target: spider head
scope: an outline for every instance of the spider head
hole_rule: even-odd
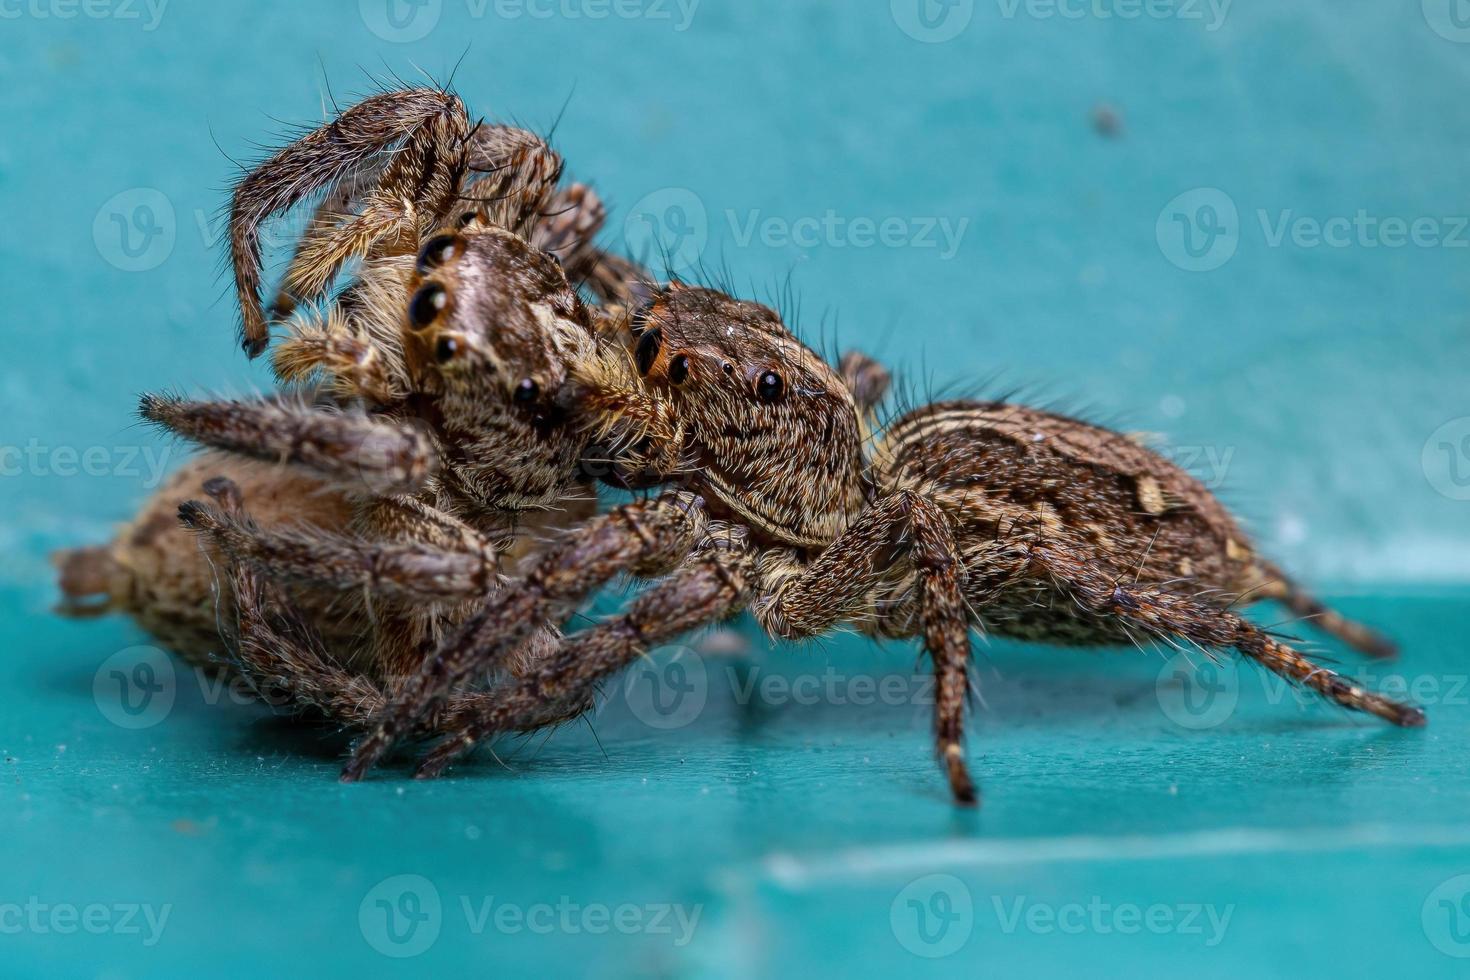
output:
[[[861,428],[854,400],[836,372],[791,333],[772,309],[713,291],[673,283],[633,315],[633,364],[647,398],[664,405],[677,430],[677,451],[705,495],[757,532],[779,542],[808,547],[822,547],[838,534],[863,502]]]
[[[593,346],[589,312],[568,282],[558,261],[515,235],[499,229],[481,228],[433,235],[422,245],[410,283],[410,298],[403,318],[405,355],[420,389],[430,394],[432,419],[455,467],[487,502],[511,507],[553,499],[574,472],[582,441],[555,401],[572,359]]]

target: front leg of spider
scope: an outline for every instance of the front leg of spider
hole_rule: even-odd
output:
[[[205,447],[227,451],[268,462],[298,465],[343,486],[360,489],[366,487],[380,493],[409,493],[418,490],[433,473],[438,461],[428,436],[413,428],[373,419],[363,415],[317,409],[285,398],[248,401],[191,401],[163,395],[144,395],[138,411],[144,419]]]
[[[756,559],[740,528],[712,527],[707,542],[679,568],[639,597],[624,614],[563,640],[558,652],[532,674],[516,683],[484,716],[465,718],[457,729],[451,729],[420,763],[414,778],[433,779],[482,740],[500,732],[520,730],[547,706],[589,695],[595,682],[630,664],[667,640],[728,619],[743,610],[754,592]]]
[[[462,155],[471,128],[462,103],[452,94],[433,89],[413,89],[379,93],[344,111],[341,115],[279,151],[244,177],[234,189],[229,224],[232,260],[242,321],[241,344],[252,358],[265,351],[269,336],[267,315],[261,304],[262,281],[260,231],[265,222],[318,192],[339,196],[348,207],[360,186],[371,184],[370,174],[390,173],[393,184],[405,184],[422,175],[411,194],[397,205],[380,194],[373,200],[372,216],[358,223],[345,239],[339,233],[339,221],[321,214],[305,235],[292,264],[298,280],[316,282],[327,279],[346,254],[335,242],[364,255],[381,236],[397,229],[405,215],[404,204],[433,209],[437,198],[453,194],[458,182],[451,177],[452,161]],[[290,313],[290,298],[278,314]]]
[[[549,546],[519,587],[488,595],[484,607],[453,634],[398,691],[377,726],[358,743],[342,774],[343,781],[359,781],[419,719],[434,710],[465,678],[499,664],[543,623],[560,621],[593,592],[619,574],[630,573],[649,578],[675,568],[703,536],[707,525],[702,501],[694,494],[675,490],[651,499],[624,505],[598,517]]]

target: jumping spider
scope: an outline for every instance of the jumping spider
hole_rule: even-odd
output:
[[[1310,660],[1231,609],[1237,603],[1277,597],[1367,655],[1389,655],[1387,640],[1326,610],[1253,550],[1241,529],[1199,481],[1126,437],[1073,419],[1019,405],[958,401],[929,404],[898,417],[865,453],[860,414],[837,373],[791,334],[772,310],[709,290],[672,284],[636,312],[634,361],[602,355],[573,365],[554,400],[574,423],[599,434],[636,432],[638,442],[616,462],[622,483],[679,486],[596,517],[537,555],[519,583],[495,593],[412,676],[344,769],[343,779],[357,780],[460,682],[499,664],[542,623],[558,621],[617,574],[662,578],[620,615],[567,638],[503,692],[487,715],[466,719],[425,757],[415,775],[433,778],[486,735],[526,726],[547,703],[567,703],[598,679],[673,637],[748,609],[774,638],[810,637],[847,624],[876,637],[922,637],[937,673],[936,742],[956,801],[977,801],[962,751],[971,630],[1062,644],[1112,644],[1143,639],[1182,640],[1210,649],[1231,649],[1337,703],[1407,727],[1424,724],[1422,710],[1369,692]]]
[[[381,688],[408,669],[500,576],[504,559],[525,551],[526,531],[566,525],[595,511],[595,496],[579,465],[585,447],[534,389],[559,385],[564,349],[589,344],[604,315],[582,302],[568,277],[576,276],[600,295],[619,295],[646,277],[636,266],[601,252],[591,243],[606,214],[587,187],[558,188],[562,161],[540,138],[522,130],[469,124],[458,98],[433,89],[376,94],[276,154],[239,182],[230,224],[247,349],[253,356],[265,350],[265,315],[259,308],[258,228],[264,220],[321,192],[324,196],[291,264],[273,313],[282,318],[329,287],[347,257],[364,257],[358,276],[323,313],[307,308],[292,318],[273,359],[277,375],[304,388],[252,402],[190,402],[163,396],[144,397],[143,416],[218,452],[191,462],[113,545],[59,555],[66,611],[82,616],[121,606],[197,662],[211,649],[213,577],[205,560],[160,525],[162,509],[182,511],[187,525],[214,530],[208,542],[224,571],[219,605],[240,668],[263,689],[347,723],[360,723],[382,704]],[[422,312],[408,301],[448,239],[423,235],[444,224],[476,258],[478,307],[470,333],[428,337],[410,328]],[[180,480],[195,488],[207,477],[218,509],[186,501]],[[242,484],[254,513],[244,512]]]

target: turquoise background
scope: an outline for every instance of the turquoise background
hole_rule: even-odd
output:
[[[1470,945],[1464,632],[1470,574],[1470,233],[1468,229],[1470,6],[1461,0],[1237,0],[1233,4],[988,0],[919,9],[915,0],[797,3],[701,0],[687,20],[675,0],[391,0],[329,3],[0,0],[0,309],[0,467],[0,619],[14,676],[0,696],[0,960],[7,975],[523,973],[538,965],[589,975],[752,976],[778,972],[1172,975],[1463,974]],[[146,638],[123,621],[56,621],[48,551],[103,539],[181,455],[130,420],[137,392],[165,387],[243,393],[270,383],[236,352],[218,214],[235,169],[289,129],[389,77],[445,79],[457,61],[456,87],[479,113],[549,129],[576,177],[593,181],[615,209],[605,240],[687,266],[728,267],[748,295],[797,294],[803,333],[829,347],[860,346],[901,368],[915,391],[1011,387],[1165,439],[1248,520],[1267,551],[1403,641],[1403,663],[1361,675],[1381,687],[1401,681],[1429,705],[1431,728],[1404,734],[1299,701],[1249,669],[1181,680],[1163,656],[1094,656],[993,643],[983,652],[972,751],[989,797],[980,814],[955,814],[931,762],[922,684],[866,706],[857,691],[912,666],[912,652],[841,640],[801,649],[663,654],[587,726],[503,750],[435,786],[406,782],[402,765],[362,787],[336,785],[337,737],[293,726],[152,661],[169,697],[120,716],[111,670],[131,674]],[[700,915],[688,944],[654,929],[597,936],[582,917],[544,934],[465,916],[489,908],[675,906]],[[157,943],[115,928],[98,935],[7,925],[32,898],[49,906],[138,903],[172,910]],[[1218,943],[1182,925],[1190,907],[1230,914]],[[744,687],[753,675],[816,685],[815,699]],[[1314,243],[1311,224],[1362,216],[1345,241]],[[1392,247],[1385,220],[1420,226],[1421,242]],[[866,245],[860,223],[889,221],[891,242]],[[1173,924],[1125,932],[1134,910]],[[786,240],[832,214],[837,230]],[[952,251],[928,227],[963,229]]]

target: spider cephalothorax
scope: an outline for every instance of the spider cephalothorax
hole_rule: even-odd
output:
[[[371,96],[279,151],[240,181],[233,195],[229,226],[244,348],[253,358],[268,346],[268,316],[261,304],[260,225],[317,194],[323,196],[302,238],[271,313],[283,320],[299,302],[314,300],[326,292],[344,263],[353,258],[415,252],[421,239],[452,216],[481,204],[496,208],[498,225],[529,238],[536,223],[553,210],[548,207],[562,173],[562,161],[539,136],[518,128],[472,122],[461,99],[446,90],[424,88],[387,91]]]
[[[756,303],[736,300],[714,290],[675,283],[658,293],[632,320],[635,342],[632,363],[618,357],[584,361],[562,401],[576,417],[591,420],[604,432],[632,425],[643,439],[621,462],[641,482],[657,484],[682,479],[708,498],[711,516],[741,522],[762,542],[819,547],[831,540],[863,505],[864,485],[861,461],[862,432],[854,396],[836,371],[792,336],[772,309]]]
[[[895,420],[869,459],[863,451],[863,421],[843,380],[790,334],[771,310],[703,289],[676,286],[663,290],[632,319],[638,337],[631,356],[604,348],[578,364],[560,400],[574,424],[620,435],[624,473],[679,487],[593,519],[538,555],[520,582],[492,597],[412,677],[343,771],[355,780],[462,678],[496,664],[540,621],[561,619],[595,588],[621,572],[661,579],[623,614],[571,637],[517,681],[493,710],[442,741],[419,766],[419,776],[435,776],[485,735],[521,726],[540,705],[562,702],[659,643],[747,608],[776,637],[807,637],[848,625],[877,636],[922,637],[938,675],[935,740],[957,801],[977,799],[961,748],[972,628],[1076,644],[1179,639],[1207,648],[1230,648],[1342,705],[1409,726],[1424,723],[1421,710],[1375,695],[1325,669],[1231,611],[1235,603],[1273,595],[1302,610],[1322,608],[1255,553],[1236,524],[1202,485],[1167,461],[1118,434],[1058,415],[1002,403],[954,402],[922,407]],[[1389,644],[1364,628],[1332,616],[1320,624],[1371,655],[1391,652]]]

